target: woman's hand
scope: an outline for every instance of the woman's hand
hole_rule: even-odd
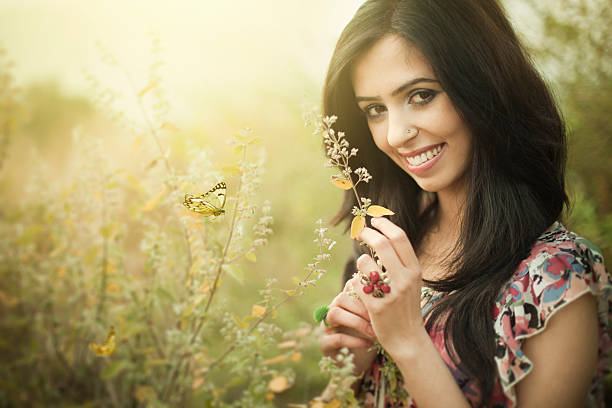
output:
[[[411,244],[403,230],[385,218],[373,218],[371,224],[375,229],[365,227],[356,239],[366,243],[373,249],[384,266],[390,281],[391,291],[378,298],[363,292],[363,285],[359,277],[352,278],[349,282],[362,301],[376,336],[381,345],[394,359],[410,351],[415,351],[429,338],[423,326],[423,319],[420,305],[422,281],[419,263]],[[382,270],[370,255],[364,254],[357,259],[357,269],[366,276],[375,271],[382,275]]]
[[[326,318],[329,327],[324,325],[325,331],[320,340],[322,353],[326,356],[335,357],[339,350],[344,347],[348,348],[354,355],[355,374],[361,374],[370,367],[376,355],[375,351],[369,349],[373,346],[375,337],[368,313],[362,302],[349,295],[350,280],[342,292],[334,298],[330,305]]]

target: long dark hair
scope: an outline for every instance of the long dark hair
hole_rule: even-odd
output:
[[[336,129],[345,132],[352,146],[360,149],[355,166],[366,166],[374,177],[372,182],[362,186],[360,194],[395,211],[392,221],[402,227],[416,248],[431,225],[437,206],[437,200],[423,214],[418,209],[422,191],[412,178],[375,146],[365,118],[358,109],[351,84],[350,71],[355,60],[384,36],[394,33],[416,47],[426,56],[443,88],[471,131],[473,148],[467,173],[467,194],[459,239],[452,258],[446,264],[450,276],[439,281],[424,281],[433,289],[450,293],[437,303],[428,316],[426,326],[428,331],[436,324],[444,324],[446,345],[453,344],[448,353],[477,382],[481,392],[481,405],[488,405],[496,376],[494,360],[496,344],[493,326],[493,306],[496,299],[540,234],[561,217],[568,200],[564,187],[566,154],[565,127],[553,97],[517,37],[497,0],[368,0],[359,9],[341,35],[330,63],[324,89],[324,113],[337,115]],[[353,195],[347,193],[336,221],[350,220],[350,210],[356,203]]]

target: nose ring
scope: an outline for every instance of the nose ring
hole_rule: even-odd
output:
[[[415,128],[408,128],[405,133],[407,134],[405,135],[409,137],[416,136],[418,134],[418,130]]]

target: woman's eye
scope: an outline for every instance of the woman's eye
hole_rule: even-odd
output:
[[[436,93],[435,91],[429,90],[418,90],[410,95],[409,97],[409,101],[407,101],[411,104],[419,105],[423,105],[431,101],[434,97]]]
[[[383,114],[386,110],[385,106],[379,105],[368,105],[364,110],[365,113],[368,118],[376,118]]]

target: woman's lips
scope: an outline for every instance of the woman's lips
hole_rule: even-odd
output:
[[[444,153],[447,147],[447,143],[441,143],[443,144],[436,145],[404,155],[402,155],[409,171],[414,174],[421,174],[433,167],[440,159],[440,158]]]

